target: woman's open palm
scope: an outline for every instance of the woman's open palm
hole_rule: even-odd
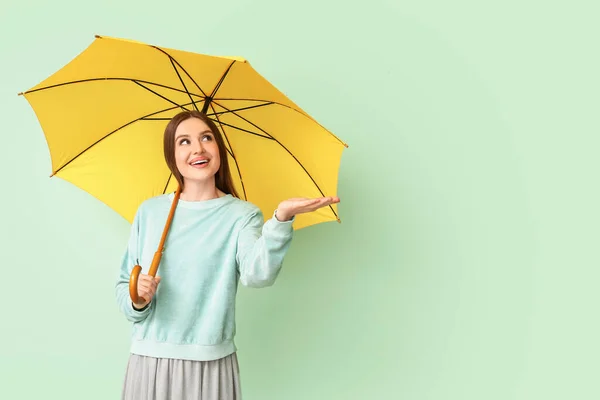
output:
[[[285,221],[292,219],[292,217],[298,214],[306,213],[315,211],[320,208],[328,206],[332,204],[339,203],[340,199],[337,197],[323,197],[319,198],[292,198],[284,201],[279,204],[276,215],[278,220]]]

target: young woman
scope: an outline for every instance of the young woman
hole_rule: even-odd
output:
[[[173,193],[150,198],[141,205],[136,214],[116,285],[117,302],[125,317],[133,323],[130,356],[123,385],[122,398],[128,400],[241,399],[239,371],[235,343],[235,299],[238,282],[250,287],[265,287],[273,284],[279,272],[292,238],[294,215],[313,211],[337,202],[340,198],[292,199],[281,202],[270,219],[265,222],[259,207],[240,199],[234,189],[227,161],[227,152],[220,132],[214,123],[203,114],[195,111],[184,111],[175,116],[167,125],[164,136],[165,159],[181,190],[180,196],[167,238],[158,277],[145,274],[158,246],[173,199]],[[129,293],[129,276],[136,263],[143,268],[138,281],[139,302],[133,305]]]

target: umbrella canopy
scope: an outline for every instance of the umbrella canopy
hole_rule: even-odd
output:
[[[165,127],[169,119],[182,110],[199,110],[208,115],[223,132],[234,184],[240,196],[258,206],[268,219],[281,200],[296,197],[336,196],[339,166],[343,150],[347,145],[317,122],[257,72],[245,59],[238,57],[219,57],[159,47],[135,41],[97,36],[89,46],[69,63],[39,84],[23,93],[38,118],[48,144],[52,165],[52,175],[66,180],[91,194],[131,222],[140,203],[150,197],[177,190],[177,183],[164,161],[162,142]],[[313,212],[297,216],[296,229],[323,222],[339,220],[336,204]]]

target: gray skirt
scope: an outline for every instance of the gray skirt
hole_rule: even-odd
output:
[[[221,359],[210,361],[197,361],[156,358],[131,354],[127,366],[122,392],[122,400],[241,400],[241,392],[238,362],[236,352]]]

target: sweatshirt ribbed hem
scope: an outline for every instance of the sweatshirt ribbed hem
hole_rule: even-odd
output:
[[[130,349],[131,353],[151,357],[190,360],[203,361],[207,361],[219,359],[233,353],[237,350],[233,340],[226,341],[219,344],[211,345],[182,345],[160,342],[133,340]]]

